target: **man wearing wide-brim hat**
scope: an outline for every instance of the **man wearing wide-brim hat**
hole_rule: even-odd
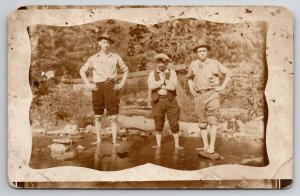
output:
[[[107,115],[111,122],[112,140],[113,146],[118,146],[117,141],[117,116],[119,113],[119,91],[124,85],[128,75],[128,68],[120,56],[114,53],[110,52],[110,47],[114,42],[110,35],[105,33],[97,37],[97,41],[100,47],[100,51],[94,55],[89,58],[86,63],[82,66],[80,70],[80,74],[84,82],[88,89],[92,91],[92,97],[93,109],[95,117],[96,142],[91,143],[94,144],[99,144],[101,140],[101,120],[105,108],[107,111]],[[117,83],[116,79],[118,66],[124,74],[120,83]],[[93,70],[93,81],[92,83],[87,79],[86,72],[89,69]]]
[[[215,144],[217,129],[219,122],[219,113],[220,103],[219,92],[225,89],[228,83],[231,79],[231,71],[228,69],[218,61],[214,59],[208,58],[208,52],[212,50],[211,46],[206,42],[201,42],[193,48],[193,52],[197,54],[198,59],[194,61],[190,64],[187,76],[189,88],[191,93],[194,97],[195,108],[198,118],[198,123],[200,130],[203,143],[203,148],[197,148],[197,150],[204,150],[210,153],[215,153]],[[210,142],[208,142],[208,135],[207,128],[211,129],[210,130]],[[220,83],[220,79],[223,75],[225,79],[221,85]]]
[[[170,58],[164,53],[160,53],[154,56],[154,60],[156,65],[156,69],[150,72],[148,79],[148,86],[151,91],[151,100],[153,116],[154,116],[156,136],[156,144],[158,145],[152,147],[159,149],[161,146],[162,131],[163,131],[165,120],[165,115],[167,115],[171,131],[172,131],[174,139],[176,149],[184,149],[179,144],[179,122],[180,108],[177,103],[176,98],[177,76],[175,71],[167,68],[168,63]]]

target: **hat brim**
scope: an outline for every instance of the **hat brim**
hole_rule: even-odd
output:
[[[160,57],[160,58],[153,59],[156,61],[163,60],[161,61],[167,62],[170,60],[165,58]]]
[[[193,48],[193,52],[196,53],[198,49],[199,48],[203,47],[207,48],[208,52],[209,50],[210,52],[211,48],[209,45],[203,44],[204,45],[199,45]]]
[[[97,36],[97,40],[98,42],[102,40],[103,39],[107,40],[108,41],[112,44],[114,43],[114,40],[108,37],[103,36],[99,36],[98,38]]]

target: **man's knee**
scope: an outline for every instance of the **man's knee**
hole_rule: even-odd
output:
[[[198,123],[199,128],[202,129],[206,129],[208,125],[208,123],[204,122],[200,122],[202,123]]]
[[[155,128],[156,132],[162,132],[163,131],[164,123],[164,117],[160,116],[154,116]]]
[[[108,116],[109,121],[111,122],[118,123],[118,115],[110,115],[112,116]]]
[[[179,125],[178,121],[174,122],[169,122],[170,124],[170,128],[173,134],[180,132],[179,131]]]
[[[95,120],[100,121],[102,119],[102,115],[94,115],[95,119]]]
[[[209,125],[218,126],[219,124],[218,116],[210,116],[206,118],[208,119],[207,120]]]

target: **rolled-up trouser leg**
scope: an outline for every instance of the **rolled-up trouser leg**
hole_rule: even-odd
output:
[[[171,130],[173,134],[175,134],[179,132],[179,123],[178,123],[180,115],[180,108],[177,103],[176,99],[171,100],[173,101],[169,100],[168,99],[168,104],[166,110],[166,112],[168,119],[170,127]]]
[[[163,131],[165,120],[166,106],[164,102],[164,100],[159,100],[158,102],[152,105],[152,110],[154,118],[155,124],[155,128],[156,132],[161,133]]]

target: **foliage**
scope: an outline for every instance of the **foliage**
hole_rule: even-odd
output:
[[[31,121],[46,125],[59,125],[66,121],[75,121],[80,127],[88,123],[92,124],[92,117],[91,98],[78,92],[70,90],[62,90],[58,78],[61,77],[78,78],[80,68],[87,60],[91,56],[100,50],[95,38],[106,31],[112,35],[115,41],[112,50],[120,55],[129,67],[130,72],[144,70],[153,68],[153,56],[160,51],[169,55],[173,64],[188,64],[198,57],[191,51],[197,44],[199,40],[207,40],[212,47],[210,57],[218,60],[229,68],[236,75],[242,75],[246,77],[234,77],[232,83],[221,96],[222,107],[247,109],[249,112],[247,120],[264,114],[266,106],[264,94],[263,94],[266,81],[266,22],[250,22],[231,24],[217,23],[189,18],[171,20],[149,26],[114,20],[103,20],[83,25],[66,27],[39,25],[29,26],[28,31],[31,43],[32,56],[29,77],[34,97],[31,108],[30,115]],[[146,83],[142,79],[138,84],[127,82],[124,91],[125,95],[133,96],[137,99],[146,99]],[[195,115],[192,107],[185,106],[181,113],[184,120],[195,120]],[[183,103],[191,98],[187,86],[181,77],[183,90],[178,99]],[[56,78],[48,80],[42,77],[41,72],[54,70]],[[144,96],[139,96],[141,91]]]
[[[112,50],[119,54],[124,60],[129,67],[130,71],[145,70],[148,65],[152,63],[154,54],[158,52],[164,52],[170,56],[173,64],[190,64],[196,57],[192,50],[197,44],[199,40],[207,40],[213,48],[210,55],[230,67],[240,69],[241,65],[247,63],[252,71],[260,70],[261,74],[265,72],[265,47],[266,25],[262,22],[252,22],[232,24],[217,23],[188,18],[167,21],[149,26],[114,20],[103,20],[88,24],[78,26],[64,27],[40,25],[36,25],[28,27],[32,50],[32,56],[30,74],[31,78],[35,77],[43,71],[51,69],[55,71],[55,76],[69,75],[74,78],[79,77],[79,70],[89,57],[99,51],[99,47],[96,41],[95,37],[105,31],[109,32],[115,40]]]
[[[89,124],[93,124],[93,113],[91,105],[91,98],[79,91],[73,91],[70,89],[65,89],[57,88],[52,90],[52,92],[41,96],[35,96],[32,102],[30,114],[30,120],[33,125],[38,126],[50,127],[53,126],[63,126],[67,123],[73,123],[80,127],[84,127]]]

